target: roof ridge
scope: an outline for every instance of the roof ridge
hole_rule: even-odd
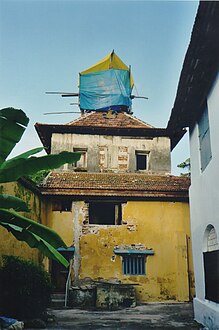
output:
[[[84,121],[86,123],[85,126],[87,126],[87,120],[90,116],[92,119],[92,116],[97,116],[97,120],[99,120],[100,114],[101,112],[102,114],[103,118],[105,113],[106,115],[108,111],[107,110],[105,111],[101,111],[95,112],[97,111],[91,111],[91,112],[80,117],[72,121],[65,124],[65,125],[72,126],[77,126],[77,122],[79,125],[81,121],[82,126]],[[141,125],[146,127],[144,128],[155,128],[155,127],[138,118],[137,117],[132,115],[125,112],[117,112],[115,111],[117,114],[119,120],[121,121],[125,120],[125,118],[129,119],[133,121],[132,124],[130,121],[130,124],[135,125],[135,123]],[[106,121],[106,126],[108,126],[108,124]],[[103,125],[102,123],[100,126]],[[116,118],[115,119],[116,121]]]
[[[128,117],[130,117],[135,120],[138,121],[138,122],[148,126],[152,128],[156,128],[155,127],[148,123],[138,118],[137,117],[127,113],[124,114]]]
[[[65,124],[63,125],[73,125],[71,124],[76,123],[81,120],[88,117],[92,114],[93,114],[94,111],[91,112],[86,114],[84,114],[77,118],[72,121]]]

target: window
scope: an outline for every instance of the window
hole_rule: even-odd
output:
[[[89,223],[91,224],[106,225],[120,225],[121,223],[122,214],[121,209],[121,204],[116,203],[112,202],[90,202],[89,205]]]
[[[204,260],[204,264],[205,284],[205,298],[212,301],[219,303],[219,246],[217,238],[217,234],[215,229],[212,225],[208,225],[206,229],[204,237],[204,243],[205,243],[203,256]]]
[[[77,152],[81,153],[81,157],[80,157],[79,161],[75,162],[73,165],[73,167],[78,168],[83,168],[83,169],[87,168],[87,149],[85,148],[73,148],[73,152]]]
[[[122,256],[122,271],[123,275],[146,275],[146,260],[147,256],[151,256],[154,255],[154,250],[145,248],[141,249],[137,248],[137,249],[132,246],[136,244],[132,244],[131,246],[127,245],[118,246],[114,248],[114,254]]]
[[[211,149],[210,136],[209,122],[208,113],[208,109],[206,104],[206,108],[205,110],[201,116],[199,122],[198,121],[199,136],[200,156],[201,165],[201,169],[203,172],[205,168],[206,168],[212,157]]]
[[[58,211],[62,212],[62,211],[66,212],[66,211],[70,212],[72,207],[72,201],[70,200],[63,200],[61,201],[53,201],[52,206],[52,211]]]
[[[146,269],[145,265],[146,261],[146,256],[138,255],[125,255],[127,256],[123,256],[122,263],[122,269],[123,275],[146,275]]]
[[[147,170],[148,166],[148,153],[144,151],[136,151],[136,170]]]

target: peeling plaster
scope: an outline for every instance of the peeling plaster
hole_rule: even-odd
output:
[[[80,264],[81,263],[80,248],[80,238],[82,234],[82,228],[80,223],[81,217],[84,218],[84,208],[81,207],[81,203],[79,202],[74,202],[72,203],[72,207],[74,210],[74,239],[75,249],[73,265],[74,275],[74,285],[79,285]]]

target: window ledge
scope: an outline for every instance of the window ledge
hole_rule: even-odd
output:
[[[142,250],[138,249],[114,249],[114,253],[118,255],[134,255],[132,254],[139,255],[154,255],[154,250],[150,249],[146,249]]]
[[[71,247],[65,248],[61,247],[56,249],[58,250],[56,251],[61,252],[70,252],[74,253],[75,251],[75,247]]]

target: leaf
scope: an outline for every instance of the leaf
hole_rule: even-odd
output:
[[[31,149],[26,152],[23,153],[17,156],[12,158],[12,159],[23,158],[25,159],[32,155],[40,152],[46,149],[43,147],[36,147],[38,148]]]
[[[56,168],[66,163],[73,163],[80,159],[80,153],[74,153],[64,152],[60,154],[43,156],[44,157],[29,157],[43,150],[45,148],[36,148],[23,153],[20,155],[6,161],[6,159],[16,144],[21,138],[25,129],[29,122],[29,119],[23,111],[12,108],[7,108],[0,110],[0,182],[10,182],[18,180],[20,177],[34,174],[40,170],[48,170]],[[16,199],[16,197],[3,195],[0,201],[0,225],[8,228],[19,239],[28,241],[28,244],[33,245],[38,242],[37,248],[51,258],[54,258],[64,264],[67,263],[57,253],[56,248],[61,247],[66,247],[65,243],[57,233],[51,229],[16,213],[16,212],[8,209],[14,208],[14,210],[21,211],[27,210],[26,204],[20,200]]]
[[[14,225],[2,222],[1,225],[14,235],[17,240],[26,242],[31,248],[36,248],[41,251],[44,255],[55,260],[59,262],[65,267],[67,268],[69,266],[69,262],[52,246],[47,242],[41,238],[37,235],[33,233],[28,230],[24,229],[19,226]]]
[[[53,230],[45,226],[27,218],[13,211],[1,208],[0,211],[0,224],[5,223],[15,225],[27,230],[37,235],[41,238],[43,239],[51,245],[56,249],[60,247],[66,247],[66,245],[59,235]]]
[[[6,194],[1,194],[0,197],[0,208],[9,209],[13,209],[16,211],[21,211],[28,212],[30,211],[27,206],[25,202],[21,199],[17,197]]]
[[[15,146],[17,142],[19,142],[25,130],[25,129],[29,122],[29,119],[23,111],[21,110],[16,109],[12,108],[5,108],[0,110],[0,165],[4,162],[7,157]]]
[[[74,163],[80,159],[80,153],[76,153],[64,151],[58,154],[47,155],[39,157],[31,157],[26,159],[17,157],[15,159],[11,159],[5,162],[0,169],[0,183],[9,182],[17,181],[20,177],[30,175],[40,170],[52,169],[57,168],[66,163]]]

